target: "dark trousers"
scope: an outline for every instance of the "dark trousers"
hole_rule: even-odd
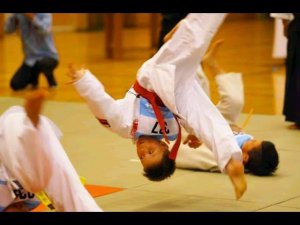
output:
[[[185,17],[188,13],[162,13],[161,28],[159,36],[158,46],[157,49],[159,49],[164,43],[163,39],[165,35],[171,31],[173,27],[175,27],[176,24]]]
[[[13,90],[20,90],[26,88],[27,85],[31,84],[35,89],[38,85],[38,80],[40,73],[43,73],[46,77],[49,87],[53,87],[57,85],[53,72],[56,67],[57,67],[58,63],[59,62],[55,59],[49,58],[44,58],[44,59],[37,61],[34,66],[30,67],[24,63],[21,66],[16,72],[10,82],[10,85]]]
[[[295,122],[300,128],[300,25],[300,18],[298,18],[299,22],[298,27],[294,27],[295,24],[291,24],[289,30],[288,43],[288,47],[286,65],[286,84],[285,89],[284,108],[283,113],[285,116],[286,121]]]

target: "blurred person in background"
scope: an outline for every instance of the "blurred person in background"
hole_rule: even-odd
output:
[[[49,13],[17,13],[15,14],[11,14],[5,22],[4,27],[4,33],[13,33],[15,32],[20,33],[24,56],[24,60],[21,66],[15,73],[10,81],[10,85],[13,90],[21,90],[31,85],[34,89],[38,87],[38,83],[39,74],[42,73],[46,76],[49,88],[57,88],[57,82],[53,73],[54,69],[57,67],[59,62],[57,50],[55,46],[52,31],[52,15]]]
[[[289,127],[291,129],[300,129],[300,63],[299,65],[300,59],[300,13],[271,13],[271,17],[282,19],[284,30],[284,34],[288,40],[287,50],[286,69],[286,79],[284,101],[284,105],[283,112],[286,121],[293,122]]]

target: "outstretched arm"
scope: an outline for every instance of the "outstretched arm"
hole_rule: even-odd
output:
[[[110,95],[106,93],[104,87],[100,82],[89,70],[82,68],[78,70],[74,68],[76,67],[70,66],[69,71],[69,75],[71,78],[71,83],[75,88],[79,94],[87,103],[90,109],[94,115],[97,119],[106,119],[108,122],[112,130],[116,131],[118,134],[118,130],[122,124],[123,116],[122,110],[121,101],[117,101],[110,96]]]

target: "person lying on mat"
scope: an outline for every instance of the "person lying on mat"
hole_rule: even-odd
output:
[[[221,113],[228,122],[235,136],[236,140],[242,151],[243,157],[243,163],[247,172],[260,176],[265,176],[272,175],[277,169],[279,162],[279,156],[275,146],[271,141],[260,140],[244,132],[243,129],[236,125],[236,122],[244,106],[244,90],[242,78],[242,74],[233,72],[225,72],[216,59],[216,55],[220,46],[223,42],[223,40],[219,40],[214,42],[209,50],[205,55],[197,70],[197,74],[199,77],[204,91],[210,96],[209,89],[209,82],[203,68],[212,75],[215,81],[220,100],[219,101],[216,106]],[[178,152],[178,155],[176,159],[176,168],[209,171],[219,171],[219,168],[211,150],[197,138],[193,135],[188,134],[184,134],[186,137]]]

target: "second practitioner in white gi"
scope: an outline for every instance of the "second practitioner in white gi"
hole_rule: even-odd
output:
[[[93,198],[81,183],[80,179],[63,148],[59,140],[62,134],[56,125],[45,116],[39,115],[43,101],[46,96],[46,91],[37,90],[28,97],[24,107],[18,106],[14,106],[5,111],[0,118],[0,211],[29,211],[39,204],[34,193],[44,191],[49,197],[57,211],[66,211],[70,212],[79,211],[102,211]]]
[[[211,72],[216,84],[220,100],[216,105],[218,109],[230,125],[237,142],[241,149],[243,154],[243,162],[246,170],[254,175],[263,176],[268,176],[273,174],[277,169],[279,162],[279,156],[274,144],[272,142],[255,138],[248,134],[243,132],[243,130],[236,125],[236,121],[240,114],[244,106],[244,87],[241,73],[229,72],[225,72],[222,67],[220,67],[216,59],[216,54],[217,50],[223,41],[219,40],[213,44],[210,50],[206,54],[197,71],[199,77],[202,84],[203,89],[206,90],[208,96],[210,96],[209,89],[209,83],[207,77],[202,68],[202,66],[206,68],[206,71]],[[204,144],[194,136],[186,134],[185,140],[180,148],[180,150],[176,159],[176,167],[179,168],[214,172],[219,170],[217,163],[211,150]]]

